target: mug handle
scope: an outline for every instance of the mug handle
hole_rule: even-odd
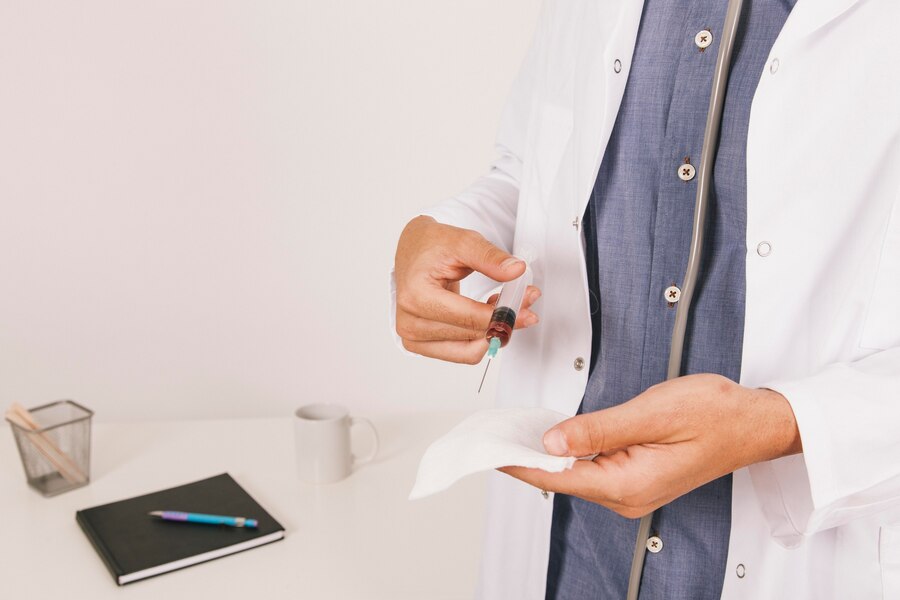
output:
[[[379,439],[377,431],[372,422],[367,419],[358,417],[351,417],[351,428],[357,425],[364,425],[368,427],[372,435],[373,441],[373,447],[370,453],[366,456],[361,458],[353,454],[353,467],[371,462],[377,454],[379,449]]]

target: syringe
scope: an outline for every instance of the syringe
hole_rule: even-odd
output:
[[[496,356],[499,349],[507,345],[513,333],[517,316],[521,309],[528,287],[532,282],[532,271],[530,266],[526,261],[526,268],[521,276],[504,284],[492,315],[485,337],[489,341],[488,360],[478,391],[479,394],[482,388],[492,359]]]

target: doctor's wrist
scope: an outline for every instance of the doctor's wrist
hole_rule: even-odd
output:
[[[756,432],[758,442],[753,462],[762,462],[800,453],[802,452],[802,443],[795,416],[788,400],[779,392],[766,388],[750,389],[750,409],[752,416],[750,425]]]

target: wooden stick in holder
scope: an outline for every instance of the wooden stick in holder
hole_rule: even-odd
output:
[[[13,403],[5,415],[8,420],[26,431],[26,436],[38,451],[47,459],[66,481],[73,484],[82,484],[87,481],[87,477],[73,459],[56,445],[50,437],[39,431],[41,429],[28,410],[18,403]]]

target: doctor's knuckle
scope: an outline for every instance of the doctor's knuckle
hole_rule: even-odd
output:
[[[454,228],[444,231],[448,240],[453,240],[458,243],[467,244],[477,243],[484,239],[482,235],[473,229],[459,228]]]
[[[403,339],[413,341],[417,340],[419,333],[418,328],[412,319],[404,319],[402,320],[398,320],[396,329],[399,336]]]
[[[472,230],[460,230],[457,235],[455,242],[460,246],[467,248],[478,249],[487,244],[487,242],[483,236],[477,232]]]
[[[412,293],[405,289],[403,290],[398,290],[396,298],[397,307],[403,311],[412,313],[416,308],[417,303],[415,294]]]

